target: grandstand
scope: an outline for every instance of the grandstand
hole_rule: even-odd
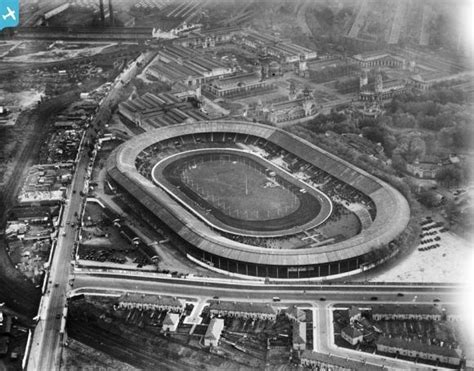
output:
[[[339,276],[356,272],[377,264],[391,252],[392,241],[406,228],[409,218],[409,208],[407,202],[399,192],[380,180],[327,152],[293,135],[276,128],[253,123],[233,121],[205,121],[184,125],[176,125],[158,129],[132,139],[116,149],[109,159],[107,167],[108,175],[121,191],[128,193],[187,242],[186,253],[189,258],[212,269],[235,275],[290,279]],[[162,170],[175,165],[177,159],[191,161],[189,152],[193,152],[205,155],[231,152],[243,157],[250,157],[282,176],[287,176],[290,183],[306,191],[294,193],[327,200],[326,207],[322,201],[321,211],[314,212],[309,219],[303,220],[289,212],[285,217],[296,222],[294,225],[278,225],[270,231],[260,228],[248,228],[230,223],[228,219],[217,217],[213,210],[206,209],[195,196],[183,203],[182,183],[180,191],[166,189],[170,179],[165,176]],[[216,225],[214,220],[219,220],[222,225]]]

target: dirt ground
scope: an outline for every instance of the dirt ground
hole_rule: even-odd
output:
[[[465,282],[468,280],[468,274],[472,271],[474,260],[474,251],[472,248],[472,242],[466,240],[450,232],[441,234],[440,247],[426,251],[421,251],[415,250],[396,264],[388,269],[369,278],[369,281],[378,282]]]
[[[88,369],[96,369],[100,367],[107,369],[115,370],[130,371],[139,370],[139,369],[111,357],[106,353],[97,350],[85,344],[70,338],[68,347],[65,347],[62,354],[62,362],[60,370],[63,371],[68,371]]]

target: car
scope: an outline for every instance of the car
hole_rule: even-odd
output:
[[[275,296],[275,298],[274,296],[272,300],[275,302],[280,302],[281,300],[279,297]]]
[[[56,319],[60,319],[61,317],[60,313],[59,315],[58,313],[56,316]]]
[[[402,297],[405,295],[402,293],[398,293],[397,295],[398,297]]]
[[[440,299],[439,298],[435,298],[434,300],[433,298],[433,302],[440,302]]]
[[[213,298],[214,300],[218,300],[219,298],[219,296],[214,296]]]
[[[320,297],[320,299],[318,300],[322,301],[326,301],[326,298],[324,297]]]
[[[379,299],[377,298],[379,297],[373,296],[369,299],[372,301],[375,301]]]

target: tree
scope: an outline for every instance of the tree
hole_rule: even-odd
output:
[[[448,166],[440,170],[436,175],[436,180],[441,184],[446,187],[456,187],[463,183],[465,179],[462,171],[460,167]]]
[[[425,191],[419,194],[419,201],[424,205],[430,208],[439,206],[441,203],[443,199],[441,195],[433,191]]]

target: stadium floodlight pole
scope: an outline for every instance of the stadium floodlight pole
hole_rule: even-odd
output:
[[[248,195],[248,177],[246,173],[245,176],[245,194]]]

